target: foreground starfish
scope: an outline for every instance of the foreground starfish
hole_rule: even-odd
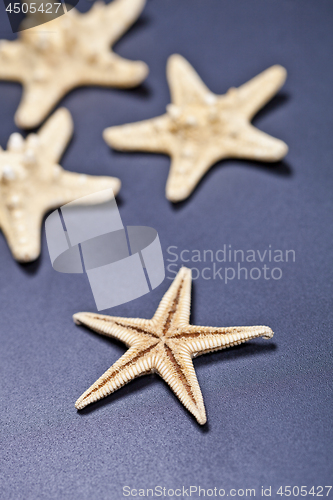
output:
[[[136,377],[152,372],[157,372],[168,384],[183,404],[195,417],[200,425],[206,423],[206,415],[202,395],[195,373],[191,358],[209,352],[222,349],[245,342],[250,339],[258,337],[271,338],[273,334],[272,330],[265,326],[219,328],[211,327],[194,326],[189,324],[191,293],[191,270],[183,267],[164,296],[155,314],[151,320],[113,317],[91,313],[78,313],[74,315],[75,323],[84,325],[101,334],[115,338],[125,343],[129,348],[127,352],[88,389],[77,401],[75,405],[77,409],[81,409],[90,404],[110,394]]]
[[[2,41],[0,53],[0,79],[20,81],[24,87],[23,98],[15,116],[15,123],[22,128],[30,128],[39,125],[61,98],[74,87],[85,85],[97,85],[117,87],[134,87],[144,80],[148,72],[147,65],[142,62],[125,60],[110,50],[110,45],[115,43],[138,17],[144,6],[146,0],[114,0],[111,4],[105,5],[101,2],[96,2],[87,14],[82,14],[73,9],[64,15],[50,21],[44,25],[22,31],[18,40],[12,41]],[[24,21],[29,27],[29,17]]]
[[[166,153],[172,157],[171,167],[166,187],[166,196],[170,201],[177,202],[187,198],[208,169],[216,162],[224,158],[246,158],[263,161],[278,161],[286,155],[288,149],[285,143],[258,130],[249,123],[252,118],[276,93],[285,81],[286,71],[282,66],[273,66],[237,89],[232,88],[224,95],[219,96],[211,93],[188,62],[179,55],[174,55],[169,58],[167,66],[167,76],[170,88],[172,103],[167,106],[167,113],[159,117],[132,124],[107,128],[103,134],[105,141],[116,149],[125,150],[137,150]]]
[[[116,195],[120,188],[120,179],[109,177],[102,177],[82,175],[64,171],[58,162],[62,155],[72,134],[73,127],[70,113],[64,108],[59,108],[36,134],[29,134],[25,140],[20,134],[15,133],[10,136],[7,146],[7,151],[0,150],[0,227],[4,233],[14,257],[20,262],[28,262],[36,259],[40,253],[40,235],[43,216],[47,211],[91,193],[111,188]]]

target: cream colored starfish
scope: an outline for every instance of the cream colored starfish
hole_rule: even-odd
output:
[[[7,146],[7,151],[0,150],[0,226],[7,240],[14,257],[20,262],[28,262],[36,259],[40,253],[40,234],[43,215],[49,210],[91,193],[111,188],[116,195],[120,188],[120,180],[112,177],[102,177],[82,175],[65,171],[58,163],[72,135],[73,126],[70,114],[65,108],[60,108],[47,121],[37,134],[29,134],[25,140],[20,134],[15,133],[10,136]]]
[[[148,72],[148,66],[142,61],[129,61],[120,57],[110,50],[110,45],[115,43],[138,17],[144,6],[146,0],[115,0],[107,5],[96,1],[88,13],[82,14],[73,9],[67,13],[40,26],[20,32],[19,39],[14,41],[1,40],[0,61],[0,79],[12,80],[21,82],[24,88],[23,97],[15,116],[15,123],[24,129],[38,126],[63,96],[75,87],[85,85],[97,85],[115,87],[134,87],[144,80]],[[29,26],[29,18],[27,18],[25,27]]]
[[[167,65],[167,77],[170,89],[172,104],[167,106],[167,113],[159,117],[132,124],[107,128],[103,134],[105,141],[116,149],[125,150],[135,150],[164,153],[170,155],[172,159],[170,171],[166,187],[166,196],[170,201],[177,202],[187,198],[209,168],[217,161],[226,158],[244,158],[271,162],[281,160],[286,154],[288,149],[285,143],[258,130],[249,123],[252,118],[274,95],[286,80],[286,70],[280,66],[273,66],[257,76],[237,89],[232,88],[224,95],[218,96],[209,91],[190,64],[181,55],[171,55]]]
[[[194,415],[199,424],[205,424],[206,420],[205,409],[201,392],[191,358],[207,353],[236,345],[257,337],[271,338],[274,334],[269,327],[263,326],[219,328],[211,327],[194,326],[189,324],[191,295],[191,270],[183,267],[178,273],[174,281],[163,298],[155,314],[151,320],[113,317],[91,313],[78,313],[74,315],[75,323],[82,324],[103,335],[115,338],[125,343],[129,348],[127,352],[88,389],[77,401],[75,405],[77,409],[81,409],[91,403],[99,400],[115,391],[136,377],[152,372],[156,372],[163,378],[186,408]]]

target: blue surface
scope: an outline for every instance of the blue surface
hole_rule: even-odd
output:
[[[208,416],[207,426],[200,427],[158,376],[146,376],[131,383],[108,398],[77,413],[73,403],[125,350],[124,346],[73,324],[72,313],[96,310],[86,276],[62,275],[51,269],[43,231],[42,257],[34,264],[23,266],[13,261],[4,238],[0,234],[0,383],[1,391],[0,434],[1,438],[0,499],[121,499],[123,485],[138,488],[197,486],[204,488],[256,488],[257,498],[262,488],[272,486],[272,498],[281,498],[276,492],[280,485],[332,485],[332,374],[331,363],[332,337],[332,89],[333,7],[331,1],[299,0],[149,0],[140,21],[115,46],[116,52],[127,58],[145,60],[151,69],[147,81],[137,90],[86,88],[74,90],[60,102],[74,115],[75,135],[61,163],[71,171],[117,176],[123,181],[118,201],[124,225],[150,225],[158,230],[165,257],[172,259],[166,248],[218,250],[229,244],[235,249],[295,249],[296,261],[277,264],[284,271],[281,280],[246,279],[228,281],[196,279],[193,287],[192,322],[201,325],[225,326],[266,324],[276,332],[272,341],[257,340],[226,351],[206,355],[194,361]],[[284,163],[268,164],[235,160],[221,162],[209,171],[189,200],[175,207],[163,197],[170,159],[162,155],[120,153],[109,149],[101,137],[105,127],[160,115],[170,100],[164,69],[167,57],[176,51],[186,57],[213,92],[223,93],[231,86],[238,86],[276,62],[288,68],[288,79],[280,94],[253,120],[257,127],[287,143],[290,149]],[[22,94],[19,84],[0,82],[0,143],[3,148],[15,128],[13,117]],[[156,290],[141,298],[106,312],[114,315],[150,318],[171,281],[167,279]],[[14,38],[1,3],[0,38]],[[77,7],[86,11],[90,4],[82,0]],[[203,270],[205,262],[192,264]]]

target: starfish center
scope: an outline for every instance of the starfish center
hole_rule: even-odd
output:
[[[172,134],[175,134],[185,142],[201,143],[216,142],[217,137],[221,138],[225,137],[234,138],[238,137],[238,131],[244,121],[222,103],[205,104],[190,105],[183,107],[172,105],[167,106],[167,111],[171,119],[169,129]],[[193,152],[188,147],[183,152],[183,156],[188,157],[193,156]]]

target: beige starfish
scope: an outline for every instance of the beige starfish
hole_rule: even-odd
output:
[[[167,383],[182,403],[195,417],[199,424],[205,424],[206,420],[205,409],[201,392],[192,362],[192,357],[236,345],[257,337],[271,338],[274,334],[269,327],[263,326],[219,328],[211,327],[194,326],[189,324],[191,296],[191,270],[183,267],[178,273],[174,281],[163,298],[152,320],[113,317],[91,313],[78,313],[74,315],[75,323],[82,324],[103,335],[115,338],[125,343],[129,348],[127,352],[88,389],[77,401],[75,405],[77,409],[81,409],[91,403],[99,400],[115,391],[136,377],[152,372],[157,372]]]
[[[145,0],[114,0],[111,4],[105,5],[101,2],[96,2],[87,14],[81,14],[75,9],[43,25],[20,32],[19,39],[14,41],[1,40],[0,61],[0,79],[20,81],[24,88],[23,98],[15,116],[15,123],[22,128],[30,128],[39,125],[63,96],[75,87],[85,85],[97,85],[115,87],[134,87],[144,80],[148,72],[148,66],[142,61],[129,61],[120,57],[110,50],[110,44],[114,44],[135,21],[144,7]],[[29,26],[29,18],[27,18],[25,27]]]
[[[0,226],[7,240],[14,257],[20,262],[28,262],[36,259],[40,253],[40,234],[43,215],[49,210],[91,193],[111,188],[116,195],[120,188],[120,180],[112,177],[102,177],[82,175],[65,171],[58,163],[72,135],[73,126],[70,114],[65,108],[60,108],[47,121],[37,134],[29,134],[25,140],[20,134],[15,133],[10,136],[7,146],[7,151],[0,150]]]
[[[216,162],[224,158],[245,158],[263,161],[278,161],[286,155],[288,149],[285,143],[262,132],[251,125],[250,121],[260,108],[273,97],[285,81],[286,73],[284,68],[276,65],[268,69],[237,89],[232,88],[224,95],[215,95],[207,88],[189,63],[179,55],[171,55],[167,65],[167,77],[170,88],[172,103],[167,106],[167,113],[159,117],[132,124],[107,128],[103,134],[105,141],[116,149],[125,150],[135,150],[164,153],[170,155],[172,159],[170,171],[166,187],[166,196],[170,201],[177,202],[187,198],[209,168]]]

